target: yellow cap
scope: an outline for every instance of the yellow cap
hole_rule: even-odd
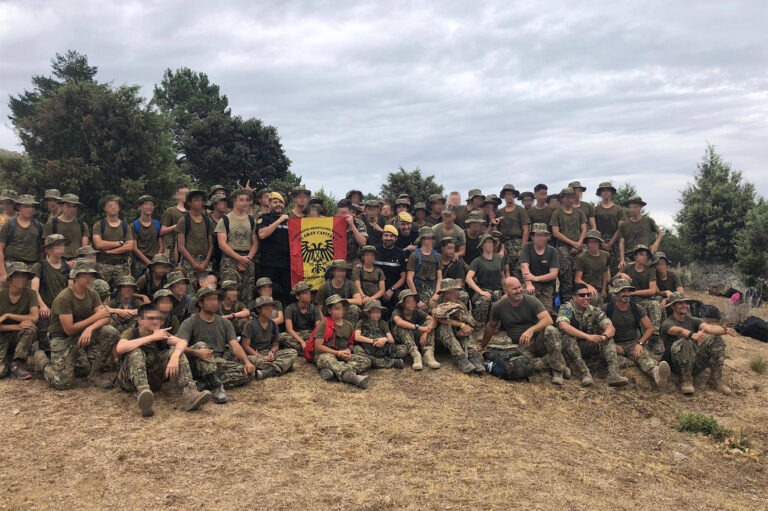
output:
[[[411,223],[413,222],[413,217],[407,212],[402,212],[398,214],[398,218],[399,220],[404,222]]]
[[[399,235],[398,231],[393,225],[389,224],[384,226],[383,231],[384,232],[388,232],[394,235],[394,236],[398,236]]]
[[[285,205],[285,201],[283,197],[280,193],[276,192],[272,192],[270,198],[272,200],[277,199],[284,203]]]

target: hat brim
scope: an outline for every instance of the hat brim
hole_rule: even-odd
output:
[[[8,272],[7,278],[9,279],[15,276],[20,274],[26,276],[29,280],[33,279],[36,275],[32,272],[27,270],[16,270],[16,271],[9,273]]]
[[[637,288],[633,286],[629,285],[630,286],[614,287],[611,288],[611,292],[614,294],[618,293],[624,290],[636,291]]]
[[[584,240],[585,244],[589,239],[593,239],[599,241],[597,242],[603,243],[603,239],[595,236],[585,236]]]
[[[439,289],[441,290],[437,293],[441,294],[445,292],[454,291],[460,291],[462,288],[458,286],[453,286],[443,289]]]
[[[639,205],[643,207],[644,207],[648,204],[646,202],[642,201],[628,201],[623,204],[623,205],[628,207],[630,205]]]
[[[78,201],[62,199],[60,202],[63,204],[71,204],[79,206],[83,206],[83,203],[82,203]]]
[[[165,265],[170,267],[174,267],[173,266],[170,262],[166,262],[156,261],[157,262],[152,262],[146,266],[150,267],[158,265]]]
[[[485,200],[485,196],[481,194],[477,194],[479,195],[474,195],[469,197],[464,201],[466,202],[470,202],[474,200],[474,198],[479,197]]]
[[[174,285],[178,283],[183,282],[188,285],[191,282],[189,278],[184,277],[168,283],[166,283],[165,288],[169,288]]]
[[[518,190],[514,189],[502,189],[499,194],[499,197],[503,198],[505,194],[509,192],[513,193],[515,198],[519,197],[520,196],[520,192]]]
[[[67,239],[69,238],[65,238],[63,239],[54,241],[54,242],[49,243],[45,243],[42,248],[45,248],[59,244],[59,245],[68,246],[71,244],[71,240]]]
[[[255,304],[251,306],[251,310],[257,310],[262,307],[270,305],[275,306],[279,303],[277,300],[271,300],[271,301],[257,305],[255,305]]]
[[[199,305],[200,302],[209,296],[215,295],[216,296],[221,300],[223,297],[223,292],[220,290],[213,290],[209,292],[208,292],[201,296],[196,299],[196,303]]]
[[[23,201],[25,202],[14,201],[14,205],[17,206],[38,206],[40,203],[36,201]]]
[[[73,274],[74,278],[78,277],[79,275],[88,274],[92,275],[97,276],[99,275],[98,271],[94,269],[95,270],[85,270],[75,271]]]
[[[684,298],[686,299],[680,299],[670,302],[666,305],[666,307],[670,307],[677,303],[684,303],[689,304],[693,302],[693,299]]]
[[[605,190],[609,190],[614,194],[618,193],[617,192],[617,189],[613,187],[601,187],[596,190],[596,196],[601,196],[602,191]]]

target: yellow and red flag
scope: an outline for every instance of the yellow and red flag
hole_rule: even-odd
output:
[[[334,217],[292,218],[288,220],[289,243],[290,249],[291,286],[302,280],[306,281],[314,290],[318,290],[325,281],[325,270],[330,262],[337,259],[346,259],[347,239],[347,226],[344,217]]]

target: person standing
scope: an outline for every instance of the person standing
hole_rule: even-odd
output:
[[[93,246],[100,252],[97,256],[97,268],[101,278],[109,283],[111,288],[115,289],[118,281],[121,277],[130,275],[129,258],[135,244],[133,233],[126,222],[118,216],[123,207],[124,203],[123,199],[115,195],[110,195],[101,199],[99,208],[105,212],[105,218],[93,224]]]
[[[161,220],[162,226],[161,231],[161,235],[165,236],[164,241],[165,248],[169,250],[169,254],[174,264],[178,263],[181,257],[177,250],[176,246],[177,232],[176,227],[181,219],[187,211],[185,205],[190,188],[186,185],[178,185],[173,196],[177,204],[166,209],[163,213]]]
[[[602,182],[597,189],[596,194],[601,198],[601,202],[594,208],[595,221],[596,229],[601,233],[603,240],[601,248],[610,254],[610,264],[611,274],[617,273],[619,260],[619,247],[617,242],[619,234],[619,228],[626,220],[626,214],[623,207],[613,203],[613,198],[616,192],[616,188],[609,182]]]
[[[574,190],[575,194],[573,206],[576,209],[580,209],[586,216],[588,229],[596,229],[594,208],[591,203],[582,201],[583,193],[588,189],[581,185],[580,181],[573,181],[567,186]]]
[[[573,266],[576,258],[582,250],[587,227],[587,220],[583,211],[574,207],[575,192],[572,188],[568,187],[561,191],[562,204],[552,215],[550,222],[553,234],[557,241],[557,247],[559,252],[560,264],[559,276],[560,286],[560,295],[563,302],[570,300],[572,296],[573,278]]]
[[[255,276],[255,265],[253,261],[258,247],[258,240],[255,230],[256,220],[249,214],[251,195],[248,191],[241,189],[234,192],[231,197],[234,210],[223,217],[215,229],[219,247],[223,254],[221,264],[221,280],[230,280],[238,283],[238,293],[240,301],[248,303],[253,299]]]
[[[64,194],[61,200],[59,216],[49,218],[43,228],[43,236],[46,238],[52,234],[61,234],[71,242],[66,247],[64,255],[64,259],[70,267],[74,264],[77,250],[82,247],[90,244],[90,230],[87,224],[83,221],[77,218],[78,210],[82,205],[77,195],[73,194]]]
[[[512,184],[505,184],[500,192],[500,196],[505,202],[505,207],[497,212],[500,219],[496,227],[502,234],[502,240],[505,252],[508,256],[509,265],[511,274],[517,276],[520,271],[519,257],[522,245],[529,241],[530,227],[531,221],[526,211],[515,203],[520,193]]]
[[[380,246],[376,247],[377,256],[374,264],[383,271],[385,278],[385,292],[381,299],[383,306],[390,310],[394,310],[397,300],[397,293],[406,286],[406,259],[404,253],[400,248],[396,247],[396,243],[398,235],[397,229],[391,225],[385,225],[382,234],[382,241]]]
[[[478,212],[482,214],[483,204],[485,197],[479,189],[472,189],[468,191],[468,196],[466,200],[466,206],[455,206],[454,208],[456,224],[463,229],[467,230],[468,226],[467,221],[471,212]]]
[[[291,288],[290,281],[290,254],[288,230],[288,215],[284,213],[285,204],[282,196],[276,192],[271,193],[270,212],[259,217],[256,221],[256,230],[260,246],[260,268],[262,277],[268,277],[277,287],[275,295],[283,303],[287,302],[289,292]]]
[[[185,212],[178,221],[176,225],[176,250],[179,256],[180,266],[190,281],[190,286],[193,293],[198,287],[199,277],[201,273],[212,271],[213,238],[215,226],[209,217],[203,214],[203,209],[207,194],[201,190],[190,190],[184,202]]]
[[[611,279],[610,264],[610,253],[601,250],[603,240],[600,232],[596,230],[588,230],[584,239],[587,249],[575,259],[573,268],[574,272],[574,284],[584,284],[591,296],[590,303],[595,306],[599,306],[608,296],[608,283]]]
[[[6,268],[10,262],[22,262],[29,266],[38,262],[41,250],[43,226],[33,218],[39,204],[32,195],[20,195],[14,202],[18,213],[15,217],[8,219],[0,228],[0,280],[5,280],[7,276]]]
[[[520,258],[521,273],[525,284],[525,292],[539,299],[550,314],[555,317],[554,301],[555,287],[559,272],[559,252],[549,244],[550,234],[545,223],[534,223],[532,227],[532,241],[523,245]]]
[[[532,224],[537,223],[543,223],[549,227],[552,214],[555,210],[547,204],[548,191],[547,185],[539,183],[535,186],[533,194],[536,202],[530,209],[526,210],[526,212]]]
[[[642,210],[646,203],[638,196],[631,196],[623,205],[629,209],[629,218],[619,226],[618,234],[619,238],[619,259],[618,268],[622,269],[627,263],[626,255],[633,250],[639,245],[643,245],[649,248],[651,255],[655,254],[659,249],[660,244],[663,237],[663,233],[652,218],[642,214]]]
[[[162,227],[160,221],[152,218],[156,203],[155,199],[149,195],[141,195],[137,201],[140,216],[132,223],[133,233],[136,241],[133,251],[133,266],[132,275],[137,279],[143,275],[155,255],[164,253],[165,249],[163,240],[161,234]]]
[[[443,212],[445,209],[447,199],[439,194],[431,194],[427,203],[427,207],[429,210],[429,214],[426,218],[426,225],[433,226],[443,221]]]
[[[44,192],[43,204],[48,213],[48,220],[49,220],[58,216],[61,214],[61,208],[60,206],[62,198],[60,190],[55,189],[46,189]]]

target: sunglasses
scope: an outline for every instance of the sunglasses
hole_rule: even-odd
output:
[[[590,293],[577,293],[577,296],[582,297],[589,297],[590,295]]]

